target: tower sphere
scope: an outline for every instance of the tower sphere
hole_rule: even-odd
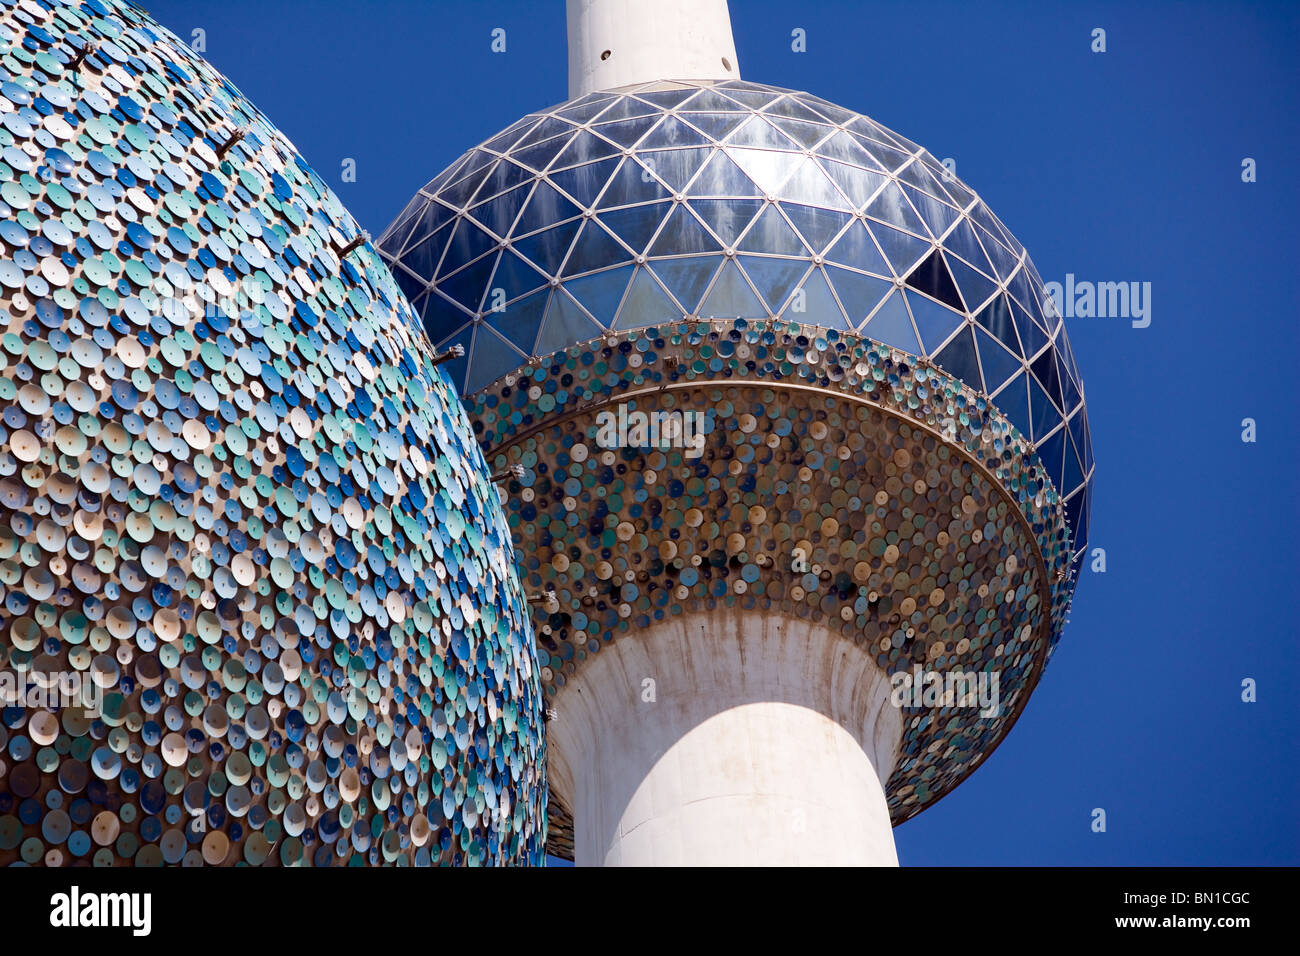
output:
[[[890,862],[888,823],[908,819],[957,785],[997,746],[1021,712],[1062,630],[1087,538],[1092,457],[1082,383],[1062,322],[1025,250],[968,186],[923,148],[861,115],[809,94],[733,78],[675,80],[672,73],[535,111],[467,153],[419,190],[377,244],[438,348],[461,343],[467,356],[452,368],[491,464],[523,466],[506,507],[529,587],[551,597],[536,609],[544,689],[559,715],[550,725],[551,851],[591,861],[800,860],[800,842],[819,848],[809,859]],[[655,4],[584,0],[570,3],[571,46],[627,23],[626,12],[660,16]],[[996,707],[927,697],[928,672],[968,674],[995,687]],[[791,808],[821,817],[788,838]],[[794,855],[765,856],[763,840]]]
[[[112,0],[29,2],[0,4],[0,781],[0,863],[335,865],[538,862],[542,855],[544,800],[539,673],[500,501],[463,409],[390,275],[337,198],[268,119],[173,34],[130,5]]]

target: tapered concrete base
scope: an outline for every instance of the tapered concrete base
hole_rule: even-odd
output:
[[[835,632],[801,620],[728,610],[675,617],[601,648],[558,693],[548,731],[549,775],[553,792],[572,811],[575,822],[575,862],[579,865],[898,865],[882,782],[892,771],[902,733],[902,714],[889,701],[889,681],[866,653]]]

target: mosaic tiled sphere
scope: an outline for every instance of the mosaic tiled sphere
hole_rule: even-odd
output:
[[[527,116],[457,160],[421,190],[377,242],[436,345],[462,343],[469,353],[457,372],[467,392],[477,391],[523,363],[610,331],[630,330],[683,319],[779,317],[818,328],[852,332],[932,362],[990,399],[1035,446],[1067,509],[1077,554],[1086,545],[1092,453],[1080,376],[1064,330],[1024,249],[978,197],[924,149],[865,117],[806,93],[743,81],[656,84],[614,92],[596,92]]]
[[[112,0],[0,2],[0,695],[0,864],[395,865],[534,863],[542,858],[545,789],[538,666],[500,501],[463,410],[401,293],[336,197],[262,114],[173,35],[133,7]]]

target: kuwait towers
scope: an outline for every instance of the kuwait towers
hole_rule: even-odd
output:
[[[505,507],[533,612],[548,711],[549,851],[588,864],[896,864],[891,827],[923,810],[969,775],[1018,719],[1062,630],[1086,539],[1093,463],[1080,376],[1063,327],[1026,252],[979,198],[922,148],[865,117],[808,94],[741,80],[724,1],[569,0],[570,101],[530,114],[459,159],[420,190],[378,244],[437,348],[465,347],[452,369],[488,461],[498,473],[514,468]]]

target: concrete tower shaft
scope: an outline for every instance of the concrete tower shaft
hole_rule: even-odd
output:
[[[569,94],[571,99],[596,90],[607,90],[660,79],[714,80],[739,79],[740,75],[726,0],[567,0],[569,75]]]

